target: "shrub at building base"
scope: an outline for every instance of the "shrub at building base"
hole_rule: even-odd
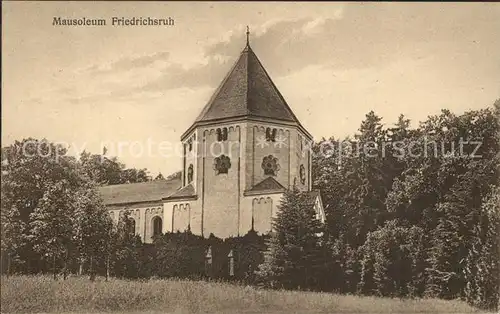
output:
[[[195,235],[189,231],[163,234],[155,238],[153,244],[146,244],[138,243],[136,238],[131,238],[129,244],[121,243],[116,255],[112,259],[112,275],[117,277],[134,279],[156,277],[165,278],[207,279],[236,281],[248,284],[252,284],[255,280],[255,271],[263,261],[263,252],[266,248],[265,243],[266,235],[259,235],[251,229],[245,236],[229,238],[224,240],[211,235],[207,238]],[[99,267],[99,274],[104,275],[105,267]]]

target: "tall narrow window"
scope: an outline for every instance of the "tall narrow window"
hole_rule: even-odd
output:
[[[222,131],[222,141],[227,141],[228,139],[228,130],[227,128],[223,128]]]
[[[300,176],[300,180],[301,184],[303,184],[304,185],[306,181],[306,174],[304,165],[300,165],[300,170],[299,172]]]
[[[193,142],[191,138],[188,142],[189,151],[192,151],[193,147]]]
[[[268,127],[267,129],[266,127],[266,141],[275,142],[276,139],[277,129]]]
[[[217,141],[220,141],[218,142],[222,141],[222,132],[220,128],[217,128],[216,133],[217,137]]]
[[[182,166],[183,172],[181,178],[182,176],[182,184],[183,186],[186,185],[185,178],[186,164],[186,160],[187,148],[185,143],[183,146],[183,157],[182,162],[183,162]]]
[[[217,141],[221,142],[222,141],[227,141],[228,139],[228,130],[225,126],[224,128],[217,128],[216,133],[217,137]]]
[[[153,223],[153,236],[156,236],[161,234],[162,232],[162,220],[160,217],[156,216],[157,217],[154,217],[152,221]]]
[[[191,163],[188,168],[187,177],[188,184],[192,182],[193,178],[193,174],[194,170],[193,171],[193,166]]]

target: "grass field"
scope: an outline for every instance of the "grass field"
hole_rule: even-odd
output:
[[[479,313],[474,309],[461,301],[448,301],[432,299],[406,300],[370,297],[347,296],[324,293],[294,292],[286,291],[269,291],[220,283],[165,280],[133,281],[117,280],[91,282],[86,278],[70,278],[66,280],[53,281],[50,277],[38,276],[1,277],[1,313],[71,313],[111,312],[116,311],[128,313],[275,313]]]

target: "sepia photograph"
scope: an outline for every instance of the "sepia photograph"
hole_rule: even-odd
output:
[[[1,209],[1,313],[395,313],[499,313],[500,303],[500,4],[496,2],[375,2],[47,1],[2,2]]]

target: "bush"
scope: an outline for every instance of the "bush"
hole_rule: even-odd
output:
[[[359,286],[361,292],[365,294],[376,294],[382,296],[402,297],[405,296],[422,296],[425,288],[425,281],[422,275],[425,269],[424,243],[423,238],[424,233],[422,229],[414,226],[410,228],[398,226],[397,221],[393,220],[388,222],[381,228],[368,234],[367,239],[361,250],[363,254],[362,262],[361,279]]]

